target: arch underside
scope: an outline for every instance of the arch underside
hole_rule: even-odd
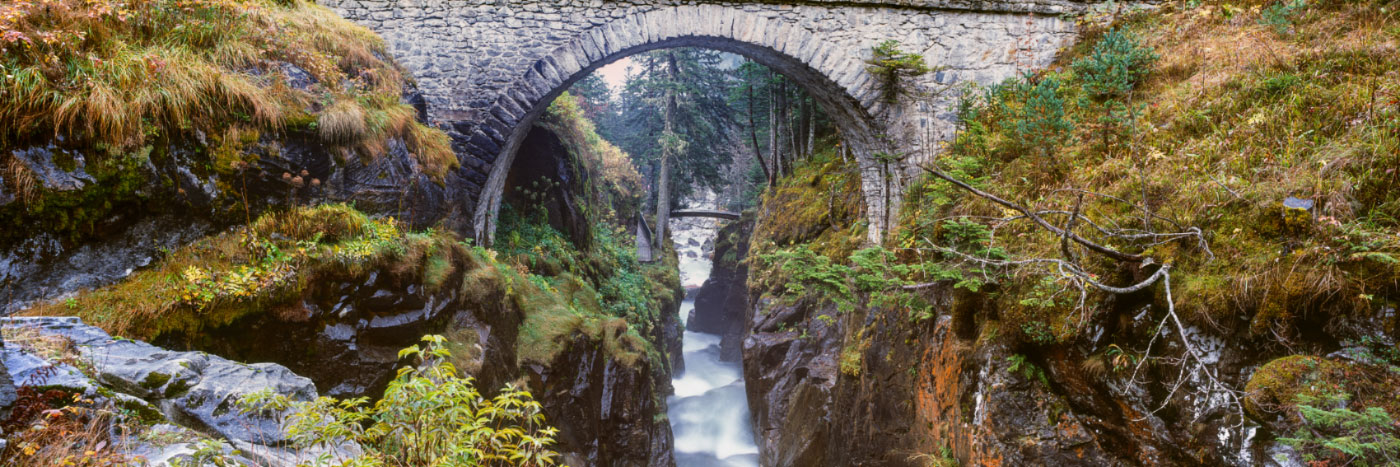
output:
[[[609,53],[596,52],[600,58],[590,60],[587,37],[561,47],[554,53],[537,61],[519,82],[503,93],[489,114],[507,129],[499,132],[500,141],[494,145],[479,145],[468,148],[492,161],[491,169],[474,211],[473,226],[479,241],[489,244],[493,237],[505,179],[514,160],[514,156],[532,125],[547,109],[550,103],[574,83],[603,66],[629,56],[653,50],[680,47],[700,47],[738,54],[765,66],[801,85],[835,123],[844,140],[860,163],[863,174],[870,174],[874,165],[869,156],[881,150],[878,125],[872,115],[879,112],[880,102],[862,62],[819,42],[804,30],[793,28],[786,37],[761,37],[756,41],[697,34],[660,38]],[[791,49],[812,51],[806,61],[775,49],[774,41],[792,41]],[[833,73],[820,71],[809,62],[828,70],[839,70],[844,87],[831,77]],[[562,77],[558,70],[573,68],[569,60],[577,61],[579,70]],[[476,139],[495,136],[489,126]],[[870,193],[863,193],[868,205]],[[859,96],[852,94],[848,89],[856,89]]]

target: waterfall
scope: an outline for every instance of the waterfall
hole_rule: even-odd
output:
[[[668,414],[675,438],[674,450],[678,467],[733,467],[758,465],[758,450],[755,444],[740,363],[720,361],[720,335],[684,331],[683,338],[684,372],[676,375],[672,381],[675,392],[668,400]],[[697,286],[710,275],[711,263],[701,245],[715,236],[713,221],[673,221],[673,233],[679,254],[682,282],[688,288]],[[686,299],[680,308],[680,318],[683,325],[694,308],[694,299]]]

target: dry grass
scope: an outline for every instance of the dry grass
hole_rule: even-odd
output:
[[[9,155],[4,158],[4,165],[0,167],[0,177],[10,192],[22,203],[31,203],[39,197],[42,188],[30,170],[13,155]]]
[[[5,345],[17,346],[27,352],[49,361],[73,361],[79,357],[78,351],[71,339],[58,335],[41,333],[37,328],[25,326],[5,326],[0,331],[3,336]]]
[[[22,387],[17,402],[17,414],[10,420],[8,444],[0,455],[7,465],[18,467],[82,466],[97,467],[135,465],[139,460],[122,452],[118,445],[127,441],[116,434],[124,430],[121,426],[129,422],[114,404],[107,402],[102,404],[61,391],[39,391],[32,387]]]
[[[154,267],[134,273],[121,283],[80,293],[71,300],[43,304],[22,312],[28,315],[76,315],[114,335],[150,340],[169,332],[193,333],[227,324],[243,316],[271,311],[302,298],[303,291],[319,281],[357,279],[376,269],[401,269],[413,278],[432,244],[450,243],[450,239],[402,232],[393,219],[372,219],[345,205],[325,205],[269,214],[253,222],[252,226],[200,240],[169,255]]]
[[[1074,142],[1048,160],[1016,154],[995,110],[978,119],[988,130],[982,144],[959,144],[941,158],[945,168],[962,167],[968,158],[976,161],[968,171],[988,191],[1044,209],[1071,211],[1080,188],[1101,194],[1085,197],[1084,212],[1107,227],[1142,228],[1142,210],[1131,205],[1144,200],[1158,218],[1149,222],[1153,230],[1172,233],[1194,225],[1204,230],[1216,257],[1212,260],[1192,242],[1149,243],[1100,238],[1111,246],[1131,250],[1174,265],[1173,283],[1180,288],[1177,306],[1200,326],[1289,342],[1320,326],[1340,326],[1350,318],[1370,316],[1400,299],[1400,190],[1400,108],[1400,16],[1381,2],[1310,2],[1284,34],[1262,23],[1262,5],[1211,2],[1196,8],[1170,3],[1157,11],[1129,16],[1115,25],[1141,38],[1162,58],[1127,100],[1142,109],[1142,117],[1104,148],[1092,107],[1081,101],[1070,63],[1086,55],[1108,27],[1089,26],[1082,42],[1063,56],[1051,74],[1065,82],[1066,112],[1078,121]],[[946,190],[931,182],[911,193],[905,238],[940,238],[942,219],[969,215],[996,227],[996,243],[1018,257],[1061,257],[1058,240],[1023,222],[991,222],[1007,215],[998,205],[952,193],[953,198],[934,203]],[[1030,276],[1017,276],[1001,288],[1002,318],[1019,335],[1019,322],[1040,320],[1072,335],[1076,321],[1064,319],[1073,306],[1036,309],[1019,304],[1037,293]],[[1315,219],[1300,226],[1284,223],[1281,202],[1289,195],[1316,201]],[[1134,278],[1107,261],[1089,266],[1114,283],[1128,283]]]
[[[350,144],[357,143],[365,138],[369,132],[364,110],[354,99],[347,98],[339,100],[321,112],[318,118],[318,131],[323,141],[336,144]]]
[[[0,147],[57,135],[125,151],[164,138],[191,134],[194,129],[217,135],[230,125],[247,125],[274,132],[296,122],[318,121],[328,144],[344,145],[371,159],[385,153],[388,138],[410,138],[409,151],[425,156],[439,179],[452,164],[444,162],[440,140],[425,135],[438,132],[413,121],[413,108],[398,101],[405,79],[401,70],[389,60],[381,39],[312,2],[300,0],[16,0],[0,7],[0,118],[9,123],[0,132]],[[305,70],[316,82],[307,89],[289,87],[283,62]],[[336,103],[322,110],[316,102]]]

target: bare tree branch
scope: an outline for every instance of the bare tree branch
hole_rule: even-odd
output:
[[[940,170],[931,166],[922,166],[921,168],[937,177],[975,194],[1011,209],[1021,212],[1043,228],[1057,235],[1064,235],[1091,250],[1121,261],[1133,263],[1141,263],[1147,259],[1143,256],[1125,253],[1103,246],[1072,233],[1063,230],[1047,222],[1032,211],[1016,203],[1011,202],[976,188],[948,175]]]

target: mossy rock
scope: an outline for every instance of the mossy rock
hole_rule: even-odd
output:
[[[1320,398],[1327,394],[1345,394],[1352,408],[1381,407],[1393,414],[1400,413],[1400,401],[1393,393],[1393,389],[1400,386],[1400,376],[1389,368],[1346,360],[1304,355],[1292,355],[1273,360],[1257,369],[1246,385],[1245,409],[1252,418],[1268,423],[1283,419],[1290,423],[1294,421],[1297,406],[1310,398]]]

